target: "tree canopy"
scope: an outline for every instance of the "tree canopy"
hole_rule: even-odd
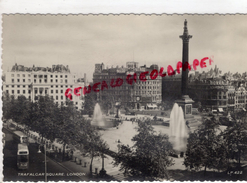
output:
[[[169,179],[168,175],[167,168],[173,164],[173,160],[167,156],[172,152],[172,146],[167,135],[158,134],[154,131],[150,120],[146,120],[146,121],[138,123],[138,134],[133,137],[132,140],[134,143],[133,148],[125,145],[119,145],[119,150],[114,160],[115,160],[114,165],[120,165],[120,170],[124,170],[128,174],[135,176],[139,176],[145,179],[162,179],[164,178]]]

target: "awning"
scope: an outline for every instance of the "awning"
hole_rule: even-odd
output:
[[[218,108],[219,112],[223,112],[225,111],[221,108]]]
[[[246,111],[245,107],[244,109],[243,107],[243,111]]]

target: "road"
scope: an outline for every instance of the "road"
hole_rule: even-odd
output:
[[[6,144],[3,151],[4,155],[4,159],[3,161],[4,167],[3,169],[4,181],[40,181],[45,181],[44,173],[45,171],[44,154],[40,153],[38,153],[38,145],[33,143],[29,145],[29,169],[27,170],[19,170],[17,167],[17,145],[13,141],[12,133],[7,130],[3,127],[3,131],[6,135]],[[83,179],[83,176],[79,177],[75,176],[71,176],[71,172],[69,171],[65,168],[61,166],[56,162],[47,157],[47,174],[48,172],[47,180],[50,181],[81,181],[85,178],[85,181],[89,179],[85,176]]]

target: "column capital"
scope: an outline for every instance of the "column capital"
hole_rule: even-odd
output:
[[[188,43],[190,38],[192,38],[192,35],[189,35],[187,25],[187,21],[185,18],[184,25],[184,30],[183,35],[178,36],[184,41],[182,42]]]

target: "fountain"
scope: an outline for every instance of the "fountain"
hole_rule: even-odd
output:
[[[100,127],[104,127],[105,125],[105,124],[102,113],[100,106],[97,102],[94,108],[93,118],[91,124],[91,125]]]
[[[103,115],[99,104],[97,102],[94,108],[93,118],[91,122],[91,125],[94,126],[98,127],[98,129],[105,130],[108,128],[111,128],[116,126],[116,122],[115,119],[117,118],[112,117],[108,117]]]
[[[181,107],[179,107],[177,103],[175,103],[172,109],[170,117],[170,118],[169,137],[171,142],[173,145],[173,149],[178,152],[185,152],[186,150],[187,141],[188,135],[188,130],[185,122],[183,110]]]

